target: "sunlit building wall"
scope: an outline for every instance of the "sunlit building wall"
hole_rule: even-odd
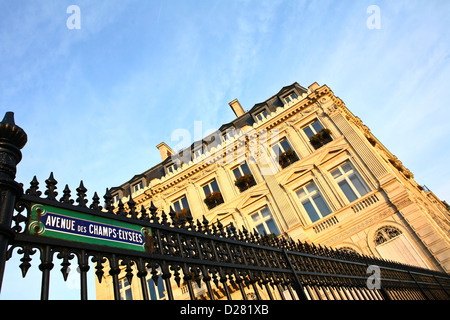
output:
[[[166,142],[158,145],[162,161],[158,164],[121,185],[110,190],[116,201],[125,204],[131,196],[138,206],[149,207],[151,202],[161,211],[168,212],[172,209],[179,214],[185,214],[189,211],[193,218],[202,221],[204,216],[209,222],[219,221],[224,225],[244,226],[248,230],[257,230],[261,235],[284,236],[290,238],[441,271],[450,272],[450,243],[449,239],[450,219],[445,203],[438,199],[432,192],[415,181],[413,175],[396,156],[386,149],[363,122],[349,111],[342,100],[336,96],[328,86],[315,83],[306,88],[296,83],[281,89],[277,94],[245,111],[237,99],[229,103],[236,117],[232,122],[223,125],[215,132],[179,152],[174,152]],[[124,299],[142,299],[138,281],[129,284],[124,272],[121,281],[121,293]],[[164,286],[160,278],[149,273],[149,291],[152,299],[166,299]],[[113,299],[111,280],[106,271],[102,283],[97,285],[97,299]],[[173,285],[176,299],[190,299],[186,287]],[[206,298],[205,288],[197,285],[196,294],[199,299]],[[253,294],[248,287],[249,297]]]

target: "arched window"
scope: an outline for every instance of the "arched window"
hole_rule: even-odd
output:
[[[385,259],[420,267],[424,268],[428,268],[426,263],[414,245],[409,240],[405,234],[398,228],[391,226],[384,226],[376,230],[374,237],[375,248],[382,258]]]
[[[354,254],[358,254],[356,250],[352,248],[348,247],[342,247],[337,250],[344,252],[345,253]]]
[[[398,229],[394,227],[390,226],[383,226],[376,231],[374,241],[377,246],[382,244],[402,234],[402,232]]]

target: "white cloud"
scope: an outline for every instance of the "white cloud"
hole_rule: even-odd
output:
[[[234,117],[227,103],[238,97],[246,110],[276,93],[281,87],[296,81],[305,86],[315,81],[328,85],[372,130],[415,175],[418,181],[433,188],[442,196],[450,194],[448,181],[449,134],[447,101],[449,97],[449,5],[439,1],[429,1],[425,4],[408,1],[376,1],[381,10],[382,30],[368,30],[366,9],[373,2],[299,1],[203,1],[197,2],[175,1],[77,1],[82,15],[81,31],[67,30],[66,25],[68,1],[33,0],[20,3],[3,1],[0,13],[0,108],[12,108],[16,113],[16,123],[27,131],[29,138],[18,172],[18,180],[27,184],[36,173],[42,187],[51,170],[61,185],[58,191],[67,183],[74,191],[82,178],[90,191],[104,192],[104,187],[121,183],[156,164],[160,158],[155,146],[162,141],[169,142],[171,133],[178,128],[186,128],[193,134],[194,119],[203,122],[203,131],[217,128]]]

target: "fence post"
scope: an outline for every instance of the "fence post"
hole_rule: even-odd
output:
[[[22,158],[21,150],[27,142],[27,136],[24,130],[14,124],[14,112],[7,112],[0,124],[0,293],[2,285],[8,247],[9,243],[14,239],[14,234],[11,229],[12,218],[15,206],[16,198],[20,196],[23,192],[22,185],[15,181],[16,171],[16,167]]]
[[[437,278],[434,274],[433,277],[439,285],[440,286],[442,290],[445,295],[450,298],[450,294],[449,293],[442,284]]]
[[[409,269],[408,271],[407,271],[409,275],[413,280],[419,290],[422,294],[426,300],[430,300],[429,295],[427,295],[427,294],[422,286],[418,283],[416,279],[413,275]],[[431,291],[430,293],[432,295],[433,295]]]
[[[283,249],[283,251],[285,255],[289,265],[292,271],[296,281],[294,284],[294,288],[300,300],[308,300],[308,299],[305,293],[304,288],[301,282],[296,273],[296,271],[289,257],[288,253],[286,249]]]

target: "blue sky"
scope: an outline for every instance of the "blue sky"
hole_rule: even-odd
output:
[[[202,130],[215,129],[235,118],[228,104],[237,97],[245,110],[275,94],[284,86],[297,82],[306,87],[312,83],[327,84],[355,115],[361,118],[383,144],[413,172],[417,181],[427,186],[442,199],[450,200],[450,143],[449,108],[446,102],[450,100],[450,1],[371,1],[229,0],[115,0],[101,1],[65,0],[0,0],[0,117],[7,111],[14,111],[16,123],[27,132],[29,141],[23,150],[23,159],[18,167],[17,180],[27,185],[35,174],[43,187],[51,171],[60,184],[59,191],[67,184],[75,191],[82,179],[91,198],[95,190],[102,196],[107,187],[117,186],[158,163],[161,159],[156,145],[163,141],[174,147],[179,141],[171,141],[171,133],[180,127],[193,133],[195,121],[202,121]],[[36,256],[29,276],[22,281],[17,259],[8,264],[0,299],[39,299],[40,277]],[[59,263],[55,261],[50,299],[78,299],[75,281],[63,284]],[[65,10],[74,3],[81,9],[81,29],[68,29],[66,23],[70,15]],[[380,8],[381,29],[368,29],[366,21],[372,15],[366,11],[371,4]],[[96,297],[91,283],[90,299]]]

